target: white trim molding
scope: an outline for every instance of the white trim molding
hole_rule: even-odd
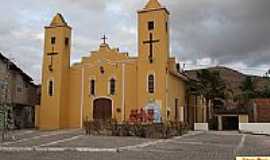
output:
[[[81,101],[80,114],[81,118],[80,121],[80,125],[82,129],[83,127],[83,113],[84,99],[84,75],[85,69],[83,65],[82,68],[81,83],[82,87],[81,88]]]
[[[125,64],[122,64],[122,103],[121,116],[122,116],[121,120],[124,121],[125,119]]]

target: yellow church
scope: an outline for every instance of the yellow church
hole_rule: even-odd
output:
[[[57,14],[53,19],[49,26],[45,26],[45,39],[43,63],[42,76],[42,83],[41,104],[39,108],[38,127],[45,130],[68,128],[82,128],[84,120],[92,120],[101,119],[106,120],[113,119],[119,122],[128,121],[132,110],[137,110],[141,109],[154,111],[154,122],[175,121],[184,121],[186,98],[186,85],[187,79],[181,72],[175,58],[170,57],[170,47],[169,18],[170,12],[156,0],[149,0],[144,8],[138,11],[138,57],[131,57],[126,53],[122,53],[116,48],[112,48],[106,41],[105,35],[103,41],[99,46],[97,50],[91,52],[88,57],[83,57],[80,63],[70,64],[71,33],[73,29],[66,22],[61,14]]]

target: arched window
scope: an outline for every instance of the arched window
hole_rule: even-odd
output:
[[[115,79],[111,78],[113,79],[110,79],[110,95],[115,95]]]
[[[148,24],[148,30],[154,30],[155,25],[154,22],[155,21],[149,21]]]
[[[153,76],[152,74],[148,76],[148,92],[150,93],[154,93],[155,92],[154,89],[155,82],[154,78],[154,74]]]
[[[69,38],[67,36],[65,39],[65,45],[68,46],[69,46]]]
[[[53,44],[53,46],[56,42],[56,37],[51,37],[51,44]]]
[[[53,96],[54,86],[54,84],[52,80],[50,80],[48,86],[48,94],[49,96]]]
[[[168,22],[165,23],[166,32],[168,32]]]
[[[96,88],[95,84],[95,80],[91,80],[90,83],[90,93],[91,95],[95,95],[95,86]]]

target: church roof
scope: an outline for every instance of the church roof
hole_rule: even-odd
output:
[[[184,74],[173,70],[169,70],[170,75],[172,75],[185,81],[188,81],[188,77]]]
[[[63,16],[59,13],[57,13],[54,17],[50,25],[51,26],[67,26],[67,24]]]
[[[138,10],[138,13],[148,12],[160,10],[164,10],[168,13],[166,14],[170,14],[170,13],[167,9],[167,8],[161,5],[158,0],[149,0],[148,2],[142,10]]]
[[[162,7],[160,3],[159,4],[158,0],[149,0],[144,9],[154,9],[161,8]]]
[[[10,68],[8,69],[15,71],[23,76],[24,79],[30,83],[32,83],[34,86],[35,84],[33,82],[33,79],[21,69],[13,62],[9,59],[6,57],[0,52],[0,60],[1,60],[6,64],[8,64]]]

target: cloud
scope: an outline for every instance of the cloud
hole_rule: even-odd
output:
[[[80,9],[81,10],[89,10],[93,11],[102,12],[104,10],[105,10],[107,3],[110,3],[111,0],[59,0],[57,1],[53,0],[49,0],[50,2],[55,3],[59,5],[59,7],[76,8]]]
[[[14,0],[10,0],[0,5],[0,14],[5,16],[0,17],[0,51],[11,57],[15,57],[18,64],[39,83],[43,52],[43,38],[44,26],[49,24],[52,18],[57,12],[61,12],[73,29],[72,61],[77,60],[81,57],[89,55],[89,51],[96,49],[101,41],[101,35],[106,34],[109,38],[109,42],[112,47],[119,47],[121,51],[128,51],[132,55],[137,55],[137,24],[136,11],[144,7],[146,0],[46,0],[24,0],[18,1]],[[270,0],[221,0],[217,1],[211,0],[175,0],[173,1],[161,0],[159,1],[170,10],[171,14],[170,24],[171,30],[171,55],[175,56],[191,65],[215,65],[219,64],[232,66],[236,68],[245,68],[244,72],[251,67],[260,69],[251,73],[262,74],[270,65]]]
[[[173,37],[174,41],[176,41],[175,46],[182,46],[186,53],[179,53],[179,56],[182,56],[187,59],[193,58],[197,59],[200,58],[211,57],[212,59],[216,59],[222,64],[241,61],[245,63],[249,66],[255,66],[259,64],[269,64],[270,56],[269,57],[270,45],[270,9],[269,11],[270,1],[266,0],[252,1],[254,0],[217,1],[204,0],[198,1],[192,1],[188,2],[184,1],[174,2],[179,4],[172,5],[172,10],[175,11],[173,16],[172,23],[174,32]]]

